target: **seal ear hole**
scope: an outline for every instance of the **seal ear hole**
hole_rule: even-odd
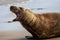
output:
[[[20,10],[24,10],[22,9],[24,8],[20,7],[19,6]]]

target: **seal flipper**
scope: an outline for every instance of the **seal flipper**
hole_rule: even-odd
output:
[[[30,39],[35,39],[33,40],[37,39],[39,39],[32,36],[25,36],[25,38]]]
[[[34,35],[32,36],[25,36],[25,38],[30,39],[38,39],[38,37]]]
[[[25,36],[25,38],[30,39],[34,39],[34,37],[32,36]]]

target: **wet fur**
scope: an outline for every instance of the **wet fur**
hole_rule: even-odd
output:
[[[60,13],[53,12],[49,13],[36,14],[31,11],[28,9],[23,8],[19,10],[22,10],[21,11],[17,13],[23,13],[21,14],[20,15],[20,16],[12,21],[19,21],[27,31],[28,31],[34,36],[32,37],[41,38],[50,38],[58,36],[60,36]],[[16,8],[18,11],[19,9],[18,7],[18,10],[17,7],[12,7],[15,8]],[[14,10],[13,12],[16,14]],[[13,10],[12,8],[11,11]]]

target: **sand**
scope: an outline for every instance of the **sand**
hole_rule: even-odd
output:
[[[0,40],[28,40],[24,37],[27,36],[31,36],[31,34],[29,32],[25,31],[7,31],[3,32],[0,32]],[[43,39],[46,40],[60,40],[60,38],[53,38],[51,39]]]

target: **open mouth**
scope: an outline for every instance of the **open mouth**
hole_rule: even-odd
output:
[[[17,17],[17,18],[21,17],[22,13],[19,12],[15,14]]]
[[[18,13],[15,15],[18,17],[20,17],[20,14]]]
[[[15,6],[11,6],[10,8],[10,12],[11,10],[17,17],[17,18],[21,16],[22,14],[22,8],[20,6],[20,8]]]

